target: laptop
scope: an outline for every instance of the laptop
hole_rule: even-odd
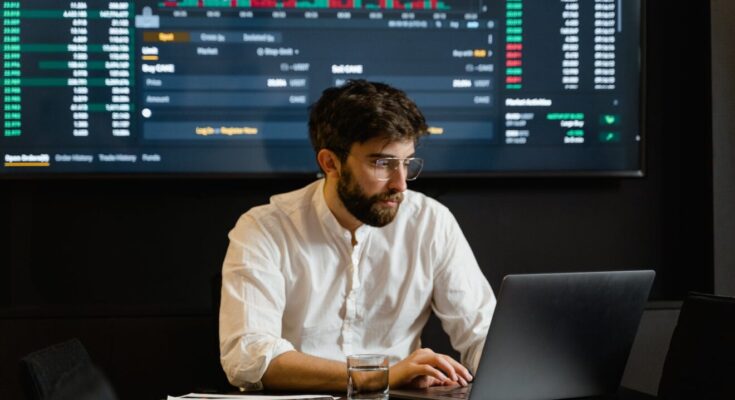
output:
[[[498,301],[474,379],[468,387],[437,387],[420,390],[390,390],[390,398],[452,400],[533,400],[564,399],[597,396],[615,393],[619,387],[627,360],[655,275],[653,270],[639,271],[592,272],[510,275],[504,277],[498,296]]]

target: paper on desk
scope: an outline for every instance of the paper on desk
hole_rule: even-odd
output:
[[[214,399],[221,400],[290,400],[313,399],[331,399],[335,400],[340,398],[329,395],[290,395],[280,396],[258,395],[236,394],[225,395],[221,394],[203,394],[191,393],[180,397],[168,396],[167,400],[214,400]]]

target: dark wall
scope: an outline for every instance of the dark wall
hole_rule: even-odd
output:
[[[304,186],[309,179],[154,179],[94,179],[82,180],[0,181],[0,381],[0,398],[20,398],[16,361],[24,353],[70,337],[79,336],[124,398],[153,398],[224,384],[217,358],[215,305],[217,276],[227,243],[226,234],[240,214],[255,205],[265,203],[270,195]],[[707,2],[650,0],[647,4],[646,101],[646,177],[641,179],[420,179],[411,187],[433,196],[453,210],[492,285],[497,288],[501,277],[506,273],[631,268],[654,268],[658,271],[653,299],[679,299],[689,290],[712,291],[712,161],[709,93],[709,10]],[[436,340],[436,326],[432,324],[426,340]]]
[[[735,167],[735,100],[735,90],[735,51],[735,2],[724,0],[711,0],[712,27],[712,81],[713,149],[714,222],[715,242],[715,290],[717,294],[735,296],[735,248],[732,244],[735,237]]]

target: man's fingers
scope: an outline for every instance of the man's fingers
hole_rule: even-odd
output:
[[[422,389],[428,388],[434,386],[442,386],[443,382],[431,376],[421,375],[412,380],[410,384],[411,387]]]
[[[471,380],[472,377],[468,370],[460,363],[449,356],[441,354],[435,354],[431,361],[431,364],[445,372],[454,382],[459,382],[459,378],[463,378],[467,381]]]
[[[451,378],[451,380],[456,382],[458,379],[458,377],[454,367],[451,362],[450,363],[451,358],[441,355],[437,355],[434,360],[434,366],[440,369],[445,372],[445,374]],[[449,360],[446,359],[449,358]]]
[[[440,385],[460,385],[465,386],[472,380],[472,376],[466,368],[460,363],[449,356],[442,354],[436,353],[429,349],[424,348],[416,351],[406,360],[413,364],[408,375],[410,381],[414,387],[418,384],[422,386],[428,384],[429,386]]]
[[[434,378],[422,375],[419,375],[410,381],[409,384],[410,387],[419,389],[423,389],[427,388],[431,386],[431,382],[435,381],[435,379]]]
[[[472,376],[469,372],[463,365],[452,358],[448,356],[443,356],[451,363],[454,368],[455,371],[463,378],[467,381],[471,381],[472,380]]]
[[[446,375],[439,370],[427,364],[423,364],[421,367],[421,374],[424,375],[432,377],[442,382],[449,380]]]

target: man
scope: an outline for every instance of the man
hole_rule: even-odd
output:
[[[467,367],[476,368],[495,304],[495,297],[457,223],[446,207],[420,193],[408,191],[406,181],[417,178],[423,161],[414,157],[415,144],[428,131],[423,115],[405,93],[386,85],[359,80],[326,90],[312,109],[309,124],[310,138],[325,178],[294,192],[273,196],[269,205],[255,207],[241,217],[229,235],[230,243],[224,263],[220,326],[221,363],[232,385],[243,386],[260,381],[266,388],[277,390],[344,391],[347,384],[346,355],[363,353],[381,353],[391,356],[390,387],[465,384],[472,379]],[[462,364],[445,355],[420,348],[420,334],[433,308],[455,348],[462,353]]]

